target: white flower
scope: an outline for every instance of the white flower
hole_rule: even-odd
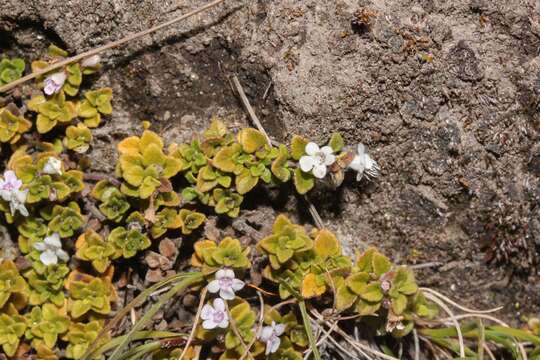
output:
[[[62,88],[67,77],[65,73],[66,72],[61,71],[61,72],[56,73],[49,76],[44,80],[44,90],[45,94],[50,96],[51,95],[55,93],[58,93]]]
[[[315,143],[311,142],[306,145],[305,151],[307,155],[301,156],[299,163],[301,170],[305,172],[312,172],[314,176],[320,179],[325,178],[327,171],[327,167],[333,164],[336,159],[333,153],[333,149],[329,146],[324,146],[321,148]]]
[[[239,291],[244,287],[245,283],[240,280],[235,278],[234,270],[229,269],[221,269],[216,272],[215,280],[211,281],[208,285],[208,292],[215,293],[219,292],[219,296],[224,300],[233,300],[235,297],[235,291]]]
[[[378,165],[365,150],[365,146],[361,143],[359,143],[357,149],[357,153],[352,161],[349,165],[349,167],[357,172],[357,181],[361,180],[364,174],[365,174],[368,179],[378,177],[380,169]]]
[[[29,214],[24,204],[26,201],[28,190],[20,190],[22,182],[16,175],[13,171],[9,170],[4,172],[3,179],[0,179],[0,197],[5,201],[9,202],[11,214],[15,215],[16,211],[19,211],[25,217],[29,215]]]
[[[82,60],[81,65],[83,68],[96,66],[97,65],[100,63],[101,59],[99,55],[93,55]]]
[[[14,171],[10,170],[6,170],[3,175],[3,179],[0,179],[0,196],[6,201],[10,201],[11,197],[11,193],[20,189],[22,185],[22,180],[18,179]]]
[[[15,190],[11,192],[11,197],[9,201],[11,214],[15,215],[16,211],[20,211],[18,212],[25,217],[26,217],[30,214],[29,213],[24,204],[25,204],[27,196],[28,190],[29,189],[24,189],[26,190]]]
[[[62,249],[62,245],[60,239],[59,233],[53,233],[52,235],[48,236],[41,242],[34,244],[34,248],[40,252],[41,252],[40,257],[41,262],[46,266],[58,263],[58,258],[66,263],[69,259],[68,254]]]
[[[277,324],[273,320],[271,324],[272,325],[263,327],[259,336],[259,338],[261,341],[266,343],[266,356],[277,351],[280,345],[281,341],[279,337],[284,333],[286,326],[285,324]]]
[[[53,175],[55,174],[62,175],[62,161],[58,159],[53,157],[48,157],[47,161],[43,167],[42,172],[46,174]]]
[[[224,301],[220,298],[216,298],[213,302],[213,306],[205,304],[201,312],[201,317],[203,321],[202,325],[204,329],[209,330],[214,329],[217,327],[223,328],[227,328],[229,324],[229,318],[226,309]]]

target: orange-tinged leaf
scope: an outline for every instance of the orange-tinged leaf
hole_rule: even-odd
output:
[[[311,298],[321,296],[326,291],[326,287],[324,283],[324,279],[322,282],[314,273],[308,273],[304,278],[302,282],[302,286],[301,293],[304,298]]]
[[[139,153],[139,146],[140,140],[139,138],[135,136],[131,136],[131,137],[126,138],[119,143],[118,143],[117,147],[118,151],[122,154],[130,154],[134,155],[138,153]]]
[[[316,253],[324,259],[336,255],[340,255],[340,245],[338,240],[334,234],[326,229],[322,229],[318,234],[314,241],[314,249]]]

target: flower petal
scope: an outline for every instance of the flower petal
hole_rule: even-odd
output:
[[[23,204],[19,203],[16,207],[16,210],[18,210],[22,216],[27,217],[29,214],[28,210],[26,208]]]
[[[24,204],[26,201],[28,190],[29,189],[24,189],[26,190],[14,190],[12,193],[15,199],[22,204]]]
[[[212,306],[208,304],[205,304],[202,309],[201,312],[201,317],[203,320],[207,320],[211,318],[214,312],[214,310]]]
[[[317,178],[321,179],[325,177],[327,170],[325,165],[318,165],[313,168],[313,175]]]
[[[58,260],[57,256],[54,252],[50,250],[46,250],[40,254],[40,260],[43,264],[47,266],[55,264],[57,264]]]
[[[333,154],[333,149],[329,146],[324,146],[319,150],[325,155],[329,155]]]
[[[18,179],[14,171],[12,170],[8,170],[4,172],[4,180],[7,182],[11,183],[17,180],[19,180]]]
[[[350,168],[360,173],[361,173],[364,171],[365,167],[363,159],[364,159],[363,155],[356,155],[348,166]]]
[[[229,320],[227,315],[218,325],[218,327],[223,328],[227,328],[229,324]]]
[[[306,154],[312,156],[314,156],[317,152],[321,151],[320,150],[319,146],[315,143],[314,142],[310,142],[306,145],[305,150]]]
[[[225,311],[225,304],[223,300],[219,298],[216,298],[213,303],[214,309],[217,311],[221,311],[221,312]]]
[[[56,248],[61,249],[61,243],[60,238],[58,233],[53,233],[53,234],[48,236],[44,239],[44,243],[52,247]]]
[[[271,326],[267,326],[263,327],[260,333],[259,338],[262,342],[266,342],[270,339],[273,334],[273,330]]]
[[[236,278],[235,277],[234,271],[231,269],[225,269],[223,270],[224,276],[224,277],[232,279]]]
[[[12,194],[11,196],[11,191],[7,190],[0,190],[0,198],[1,196],[4,201],[10,201]]]
[[[299,161],[299,164],[302,171],[307,172],[311,171],[317,162],[315,158],[310,156],[302,156]]]
[[[281,335],[285,332],[286,326],[286,324],[276,324],[274,327],[274,333],[276,336],[280,336]]]
[[[67,77],[65,73],[66,72],[61,71],[50,76],[49,78],[58,86],[62,86],[64,83]]]
[[[56,255],[57,255],[59,259],[65,262],[67,262],[69,261],[69,257],[68,253],[61,249],[60,249],[56,251]]]
[[[37,250],[41,252],[46,250],[47,247],[45,243],[43,242],[38,242],[34,244],[33,247]]]
[[[215,329],[218,325],[218,324],[213,321],[213,320],[207,319],[209,320],[204,320],[202,326],[204,329],[209,330]]]
[[[365,148],[364,144],[360,143],[357,146],[357,154],[360,155],[361,155],[365,153]]]
[[[324,165],[328,166],[332,165],[335,161],[336,159],[335,155],[331,154],[329,154],[325,156],[324,161]]]
[[[273,336],[267,341],[266,346],[266,354],[275,353],[279,348],[281,342],[280,338],[276,336]]]
[[[237,279],[233,279],[232,284],[232,288],[234,291],[238,291],[242,289],[245,285],[245,283],[241,280]]]
[[[211,293],[217,293],[220,289],[220,287],[219,280],[212,280],[207,286],[208,291]]]
[[[221,288],[219,295],[224,300],[232,300],[235,298],[235,294],[233,290],[230,288]]]
[[[226,274],[225,269],[221,269],[216,272],[215,278],[219,280],[220,279],[226,276]]]

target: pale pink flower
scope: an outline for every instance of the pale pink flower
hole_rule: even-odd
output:
[[[46,95],[52,95],[59,92],[62,88],[67,78],[66,73],[62,71],[57,73],[56,73],[49,76],[44,80],[44,91]]]
[[[235,292],[240,290],[244,287],[245,283],[240,280],[235,278],[234,270],[228,269],[221,269],[217,271],[215,279],[209,283],[207,287],[209,292],[214,293],[219,293],[220,297],[225,300],[233,300],[235,297]]]
[[[226,309],[224,301],[220,298],[216,298],[213,302],[213,306],[209,304],[205,304],[202,309],[201,314],[201,319],[203,320],[202,327],[207,330],[211,330],[218,327],[223,329],[228,327],[229,323],[229,318]]]
[[[278,350],[281,343],[280,336],[285,332],[286,326],[285,324],[277,324],[273,320],[271,324],[272,325],[263,327],[259,336],[259,338],[261,341],[266,343],[266,355],[274,353]]]

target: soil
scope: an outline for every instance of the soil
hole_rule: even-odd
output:
[[[287,141],[294,132],[322,143],[339,130],[350,144],[363,142],[383,169],[380,178],[373,182],[348,180],[338,192],[316,191],[311,197],[328,227],[337,232],[349,253],[373,244],[400,264],[436,263],[417,271],[418,281],[476,309],[504,305],[501,317],[517,325],[522,317],[540,313],[539,245],[540,234],[540,2],[531,0],[457,0],[453,1],[405,0],[309,0],[247,1],[229,0],[207,13],[104,55],[105,69],[92,81],[114,88],[115,110],[112,119],[96,132],[96,141],[90,154],[97,171],[112,171],[116,155],[114,144],[122,138],[141,131],[141,120],[146,120],[169,141],[183,142],[210,123],[212,116],[223,118],[232,129],[247,125],[249,120],[228,79],[236,73],[263,124],[274,140]],[[30,60],[38,58],[51,41],[75,54],[162,22],[206,3],[202,0],[31,1],[27,0],[3,0],[0,12],[0,51],[12,55],[21,55]],[[299,221],[310,222],[304,202],[260,190],[232,226],[237,233],[265,232],[276,213],[288,212]]]

